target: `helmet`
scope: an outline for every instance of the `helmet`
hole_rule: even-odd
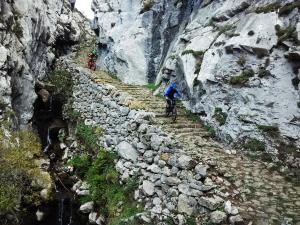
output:
[[[177,88],[177,84],[176,83],[172,83],[171,87],[175,89]]]
[[[97,51],[96,53],[96,49],[94,49],[93,51],[92,49],[92,54],[95,54],[96,56]]]

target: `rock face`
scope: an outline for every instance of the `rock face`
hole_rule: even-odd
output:
[[[89,21],[79,12],[70,13],[69,5],[68,1],[58,1],[60,0],[46,1],[33,0],[27,1],[21,0],[11,1],[5,0],[0,2],[0,100],[8,104],[13,106],[15,112],[17,113],[19,125],[25,125],[32,116],[33,109],[32,105],[36,97],[34,90],[34,85],[37,79],[43,79],[56,57],[67,52],[70,47],[80,41],[80,39],[90,35]]]
[[[248,139],[254,139],[265,142],[267,152],[276,153],[280,144],[273,139],[269,133],[256,128],[261,125],[278,128],[278,134],[286,141],[291,140],[299,147],[300,134],[299,113],[299,75],[299,8],[286,5],[293,1],[282,1],[274,6],[275,0],[265,1],[256,0],[252,1],[239,0],[211,1],[192,0],[184,1],[171,0],[155,1],[119,1],[94,0],[92,6],[95,13],[94,28],[98,36],[100,55],[98,64],[114,73],[125,82],[141,84],[154,81],[158,83],[164,78],[178,83],[184,95],[185,106],[196,112],[201,112],[206,115],[203,120],[215,129],[217,136],[228,143],[234,144],[243,143]]]

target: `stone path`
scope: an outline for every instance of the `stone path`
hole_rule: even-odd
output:
[[[211,139],[206,129],[202,126],[201,122],[192,118],[182,106],[178,107],[178,117],[175,123],[170,119],[164,116],[165,101],[162,97],[153,96],[152,91],[145,87],[125,84],[101,71],[92,72],[95,83],[101,83],[112,84],[117,88],[128,93],[137,100],[138,104],[133,107],[142,108],[154,112],[156,115],[155,123],[161,125],[165,131],[172,132],[187,152],[200,162],[210,165],[209,171],[210,175],[215,183],[220,184],[217,190],[219,195],[229,198],[234,204],[238,206],[242,215],[257,225],[290,224],[300,225],[300,187],[299,182],[291,182],[277,172],[270,169],[262,162],[254,161],[235,151],[226,149],[222,145]],[[86,50],[82,50],[76,60],[78,64],[85,67],[86,54]]]

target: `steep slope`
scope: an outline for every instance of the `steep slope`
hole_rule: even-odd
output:
[[[77,11],[72,13],[69,8],[68,1],[37,1],[39,0],[26,1],[22,0],[12,1],[5,0],[0,2],[0,91],[1,101],[12,106],[17,115],[18,120],[17,124],[22,126],[26,125],[32,116],[33,108],[33,103],[36,98],[34,91],[34,84],[39,79],[43,79],[57,56],[68,52],[71,46],[90,36],[90,32],[89,23],[85,17]]]
[[[209,0],[199,1],[156,1],[152,0],[138,1],[115,1],[95,0],[92,5],[95,12],[94,29],[98,35],[99,55],[98,66],[114,73],[123,81],[127,83],[145,84],[154,81],[158,84],[163,80],[176,81],[184,94],[185,106],[203,115],[201,119],[214,128],[218,137],[229,144],[256,151],[261,155],[266,152],[271,154],[267,157],[286,165],[299,168],[299,147],[300,143],[299,106],[299,1],[275,1],[263,0],[250,2],[242,0],[213,1]]]

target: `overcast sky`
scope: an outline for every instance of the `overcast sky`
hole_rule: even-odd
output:
[[[75,5],[78,10],[79,10],[86,16],[90,19],[93,19],[94,18],[94,14],[92,10],[91,9],[91,4],[92,0],[77,0]]]

